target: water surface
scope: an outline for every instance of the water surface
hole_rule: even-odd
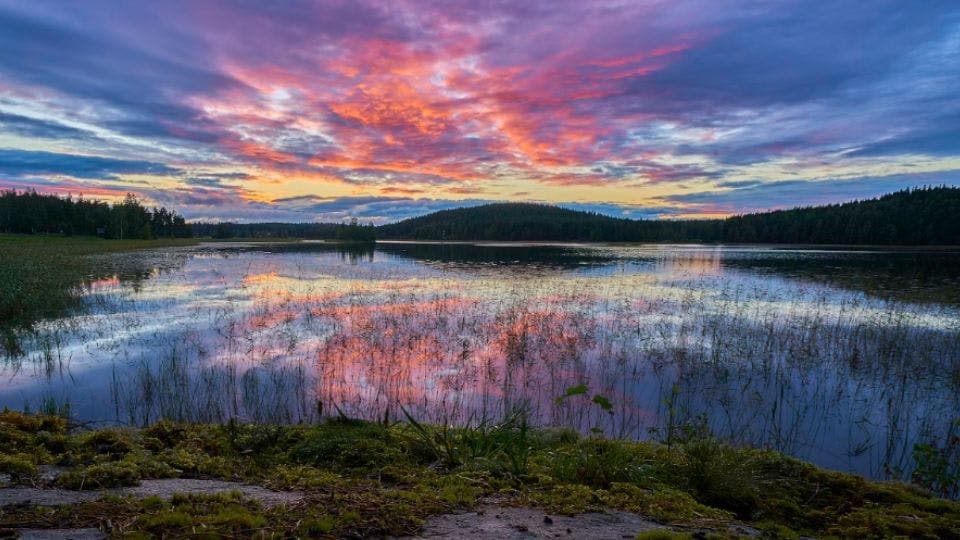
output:
[[[515,407],[526,407],[534,423],[602,431],[608,436],[663,440],[701,426],[732,442],[776,449],[828,467],[886,479],[909,470],[913,443],[943,439],[960,410],[960,254],[943,251],[884,251],[649,245],[379,243],[375,249],[345,249],[319,243],[292,244],[206,244],[196,247],[101,256],[102,275],[84,290],[84,311],[41,324],[25,341],[27,354],[0,364],[0,406],[34,409],[68,403],[73,416],[85,421],[142,425],[164,418],[200,421],[302,422],[338,411],[370,418],[403,419],[403,408],[420,420],[458,424],[494,421]],[[557,401],[568,388],[584,383],[588,394]],[[596,394],[613,404],[611,412],[589,401]]]

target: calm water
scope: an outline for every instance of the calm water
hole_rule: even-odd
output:
[[[908,470],[913,443],[943,439],[960,410],[960,254],[939,252],[864,252],[703,246],[455,245],[380,243],[375,250],[344,251],[321,244],[232,244],[104,256],[102,275],[85,290],[85,312],[42,324],[35,335],[25,337],[28,355],[0,362],[0,406],[38,409],[45,403],[67,404],[79,420],[140,425],[162,418],[202,421],[310,421],[336,411],[372,418],[403,418],[402,407],[421,420],[462,424],[495,419],[513,407],[527,407],[536,424],[602,429],[607,436],[662,440],[686,426],[707,423],[714,433],[733,442],[777,449],[828,467],[883,478]],[[586,383],[590,394],[557,401],[567,388]],[[613,403],[612,415],[589,401],[597,393]]]

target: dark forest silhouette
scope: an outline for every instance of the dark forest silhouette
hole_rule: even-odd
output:
[[[120,239],[180,238],[193,236],[191,227],[179,213],[162,208],[147,208],[132,194],[128,194],[121,203],[111,204],[102,201],[87,199],[82,196],[76,198],[39,194],[34,191],[2,191],[0,195],[0,232],[26,234],[84,235]]]
[[[960,245],[960,188],[928,187],[900,191],[869,200],[741,215],[722,219],[680,220],[633,220],[533,203],[497,203],[442,211],[378,227],[352,220],[348,223],[186,223],[182,216],[165,208],[146,209],[132,194],[117,204],[85,199],[14,191],[0,192],[0,232],[28,234],[96,235],[111,238],[157,238],[199,236],[217,238],[308,238],[363,242],[385,239],[460,241],[480,240],[523,241],[691,242],[881,245]]]
[[[522,203],[501,203],[443,211],[378,227],[378,238],[430,240],[518,240],[688,242],[908,245],[960,245],[960,188],[932,187],[906,190],[869,200],[735,216],[724,219],[687,220],[631,220],[566,209],[549,205]]]

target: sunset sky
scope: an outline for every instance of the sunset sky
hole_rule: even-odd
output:
[[[911,186],[960,184],[960,1],[944,1],[538,1],[248,1],[166,0],[153,2],[0,0],[0,187],[113,199],[131,191],[150,203],[172,207],[194,220],[279,221],[339,221],[348,217],[382,223],[436,210],[491,201],[540,201],[627,217],[697,217],[863,198]]]

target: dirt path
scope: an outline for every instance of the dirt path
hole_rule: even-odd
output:
[[[213,494],[237,491],[249,498],[257,500],[265,506],[269,507],[296,502],[302,499],[302,494],[294,492],[277,492],[258,486],[226,481],[190,479],[164,479],[160,480],[143,480],[139,486],[105,490],[79,491],[21,487],[0,489],[0,507],[11,505],[34,505],[47,506],[75,504],[99,499],[106,495],[130,496],[137,498],[144,498],[154,496],[168,498],[175,494]],[[18,537],[25,540],[98,540],[108,536],[96,529],[85,529],[27,529],[17,530]]]
[[[83,529],[37,529],[21,530],[17,531],[21,540],[101,540],[107,538],[107,535],[96,529],[90,528]]]
[[[666,528],[662,525],[648,520],[638,515],[624,512],[590,513],[573,516],[554,516],[535,509],[492,506],[482,506],[476,511],[436,516],[428,519],[423,531],[414,538],[423,539],[448,538],[466,538],[476,540],[502,540],[548,538],[581,538],[617,540],[636,537],[641,531]]]
[[[644,531],[669,528],[636,514],[615,511],[564,516],[549,515],[538,509],[507,507],[487,503],[474,511],[430,517],[419,535],[407,539],[461,538],[475,540],[521,540],[543,538],[581,538],[617,540],[631,538]],[[140,486],[98,491],[74,491],[59,489],[25,488],[0,488],[0,507],[11,505],[66,505],[96,500],[108,494],[143,498],[153,496],[168,498],[175,494],[213,494],[237,491],[270,507],[297,502],[303,498],[301,493],[273,491],[259,486],[216,480],[169,479],[165,480],[144,480]],[[95,529],[53,529],[49,530],[16,530],[22,539],[50,540],[59,539],[92,540],[106,538],[105,534]]]
[[[71,504],[97,500],[105,495],[129,496],[140,498],[155,496],[168,498],[175,494],[213,494],[239,491],[246,497],[260,501],[266,507],[295,502],[302,499],[302,495],[295,492],[282,492],[274,491],[258,486],[226,481],[191,479],[163,479],[159,480],[143,480],[139,486],[104,490],[78,491],[69,490],[20,487],[0,489],[0,506],[28,504],[47,506]]]

